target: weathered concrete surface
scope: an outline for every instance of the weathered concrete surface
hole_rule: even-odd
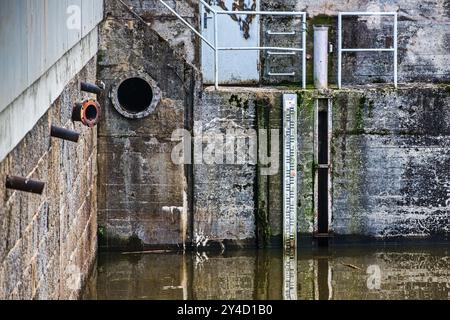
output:
[[[199,40],[192,31],[188,28],[164,6],[157,0],[128,0],[124,2],[130,5],[137,14],[141,16],[144,21],[149,24],[149,27],[170,44],[174,51],[180,54],[190,63],[197,64],[199,61]],[[168,1],[168,4],[172,6],[181,16],[198,30],[198,25],[199,21],[198,14],[198,2],[193,0],[185,1]],[[107,1],[106,12],[107,16],[112,15],[118,18],[128,20],[130,17],[129,13],[125,7],[119,3],[115,4],[116,1]]]
[[[204,91],[202,98],[195,106],[194,119],[202,124],[204,149],[207,144],[207,133],[219,133],[225,135],[237,129],[245,131],[254,130],[258,135],[258,146],[259,150],[267,146],[266,156],[272,156],[276,164],[272,163],[273,172],[264,175],[264,168],[268,167],[262,163],[261,153],[258,154],[258,166],[246,159],[244,163],[222,164],[194,163],[194,238],[220,241],[224,240],[231,245],[264,245],[280,243],[282,232],[282,112],[281,106],[283,93],[297,93],[287,89],[261,88],[233,88],[222,88],[218,91],[214,91],[209,88]],[[314,220],[314,105],[314,92],[298,91],[298,129],[299,171],[298,179],[299,187],[299,203],[298,207],[299,233],[312,233]],[[250,152],[250,141],[246,135],[247,139],[243,149]],[[261,130],[266,130],[267,136],[261,135]],[[234,151],[235,156],[239,153],[236,147]],[[274,143],[278,143],[279,147],[275,148]]]
[[[104,120],[99,127],[99,224],[104,232],[101,245],[109,248],[138,249],[146,245],[182,245],[185,240],[188,226],[182,223],[187,220],[189,171],[182,166],[173,164],[171,157],[172,149],[180,142],[171,140],[173,130],[189,128],[196,75],[194,68],[163,39],[149,27],[134,17],[117,1],[109,1],[106,6],[107,18],[101,27],[98,78],[106,83],[106,94],[99,98],[105,107]],[[118,79],[136,73],[146,74],[156,81],[162,92],[162,100],[152,114],[142,119],[127,119],[120,115],[114,108],[108,95]],[[163,207],[182,207],[181,214],[164,212]]]
[[[333,133],[331,145],[333,169],[332,178],[332,219],[330,229],[336,236],[345,235],[379,237],[417,237],[448,236],[449,203],[448,122],[448,109],[450,94],[447,86],[417,85],[395,90],[377,86],[348,90],[328,92],[333,102]],[[255,166],[248,163],[239,165],[194,164],[194,231],[196,236],[204,236],[210,240],[233,240],[256,239],[259,244],[275,243],[282,235],[281,168],[272,176],[260,176],[261,163]],[[205,90],[201,104],[195,106],[195,120],[202,120],[203,130],[209,129],[224,133],[230,128],[256,129],[281,128],[281,96],[290,90],[239,88],[225,88],[218,91]],[[316,204],[314,198],[316,182],[314,176],[317,168],[314,159],[315,100],[317,91],[297,91],[299,104],[298,123],[299,176],[298,233],[311,235],[317,231]]]
[[[448,108],[450,101],[450,92],[446,86],[438,87],[416,86],[397,91],[386,89],[364,89],[360,91],[338,92],[335,97],[334,108],[333,143],[333,219],[332,228],[336,234],[348,234],[378,236],[433,236],[449,234],[449,188],[448,173],[450,172],[449,151],[450,116]]]
[[[241,134],[236,134],[243,137],[243,156],[248,158],[248,152],[244,153],[249,147],[249,141],[245,135],[245,130],[256,128],[255,92],[230,92],[225,90],[220,92],[208,91],[203,92],[202,99],[196,103],[194,109],[195,135],[202,134],[201,146],[194,149],[203,151],[201,162],[194,162],[194,179],[193,194],[194,200],[193,217],[194,221],[193,238],[203,241],[207,239],[212,241],[233,240],[239,245],[249,244],[256,239],[255,228],[255,208],[256,166],[251,164],[245,158],[242,165],[236,155],[238,151],[237,141],[226,141],[225,134],[232,134],[237,130],[243,130]],[[214,135],[218,135],[220,145],[224,154],[231,148],[231,153],[235,156],[230,160],[224,156],[210,164],[206,158],[207,145],[211,146]],[[228,142],[228,147],[224,146]]]
[[[315,196],[314,130],[315,126],[314,100],[319,94],[312,90],[298,90],[298,86],[282,88],[224,88],[218,91],[202,88],[198,72],[188,61],[198,62],[195,49],[197,45],[177,21],[163,18],[167,11],[154,1],[141,2],[131,1],[135,11],[151,25],[145,25],[118,2],[107,2],[107,19],[102,27],[99,78],[106,82],[108,93],[118,78],[130,72],[146,73],[158,82],[164,97],[156,112],[145,119],[131,120],[123,118],[113,109],[107,95],[102,96],[106,120],[99,128],[100,187],[99,198],[101,229],[106,232],[103,244],[110,248],[142,247],[146,245],[178,245],[184,242],[205,245],[214,240],[226,244],[248,245],[274,243],[282,235],[281,178],[281,151],[279,155],[280,168],[273,176],[260,175],[261,164],[223,164],[199,162],[183,167],[172,164],[170,154],[179,141],[170,141],[173,130],[181,128],[222,134],[231,129],[281,129],[281,94],[295,92],[298,96],[299,197],[298,208],[298,232],[313,235],[317,224]],[[327,93],[334,100],[333,162],[333,211],[331,230],[337,235],[358,235],[382,237],[448,235],[447,187],[447,124],[445,115],[449,91],[445,86],[417,85],[395,90],[367,87]],[[447,38],[448,6],[446,1],[436,1],[421,7],[418,1],[371,1],[338,1],[263,3],[263,9],[308,11],[310,24],[336,24],[336,12],[349,10],[400,11],[400,81],[448,81],[448,44],[445,39],[426,51],[421,33],[428,29],[436,37]],[[344,82],[350,83],[387,81],[384,73],[390,65],[386,59],[372,60],[361,55],[344,63]],[[345,30],[350,46],[389,46],[390,39],[383,36],[373,37],[381,30],[388,31],[392,24],[383,24],[376,19],[348,21]],[[176,2],[177,9],[192,20],[198,7],[190,2]],[[165,206],[183,207],[183,215],[168,215],[161,209]],[[367,38],[347,34],[356,29],[363,30]],[[194,46],[176,46],[177,40]],[[430,187],[433,191],[425,195],[421,190]],[[330,66],[331,73],[337,69],[334,61]],[[201,144],[204,149],[209,140],[205,137]],[[423,12],[435,17],[432,23]],[[276,24],[262,28],[281,27]],[[330,38],[335,41],[335,29]],[[310,40],[308,50],[312,52]]]
[[[65,88],[55,102],[15,149],[0,164],[0,233],[2,237],[0,241],[0,299],[71,299],[78,298],[95,259],[97,250],[96,182],[97,176],[97,129],[89,129],[78,123],[74,124],[70,121],[73,104],[88,96],[79,92],[79,81],[95,82],[96,74],[96,61],[94,57],[88,64]],[[4,189],[7,175],[29,177],[46,182],[46,187],[42,196]],[[78,144],[50,138],[50,124],[67,128],[82,133]]]

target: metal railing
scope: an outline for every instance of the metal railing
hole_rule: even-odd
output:
[[[178,18],[183,23],[205,42],[214,52],[214,70],[215,88],[218,89],[219,85],[219,51],[242,50],[253,50],[264,51],[268,50],[276,52],[302,52],[302,88],[306,88],[306,12],[261,11],[234,11],[216,10],[203,0],[199,0],[200,3],[214,15],[214,43],[212,43],[207,39],[163,0],[159,0],[162,4]],[[218,29],[218,15],[237,15],[235,14],[250,15],[283,16],[298,16],[302,17],[302,48],[272,47],[264,47],[260,46],[254,47],[235,47],[231,46],[227,47],[218,47],[219,40]],[[287,74],[285,75],[292,75],[291,73]]]
[[[394,82],[395,88],[397,88],[398,82],[398,20],[398,16],[396,12],[339,12],[338,17],[338,86],[340,90],[342,87],[342,52],[394,52]],[[342,20],[343,16],[394,16],[393,48],[351,48],[342,48],[343,39]]]

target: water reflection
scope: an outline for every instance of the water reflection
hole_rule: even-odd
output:
[[[277,251],[241,251],[222,254],[205,253],[199,254],[156,253],[123,255],[119,254],[103,254],[99,256],[97,271],[86,294],[86,298],[93,299],[223,299],[227,300],[240,299],[283,299],[283,289],[286,284],[283,277],[283,255]],[[450,255],[446,248],[390,248],[375,249],[361,248],[359,249],[339,249],[320,251],[300,251],[298,255],[296,284],[297,298],[310,300],[367,299],[450,299]]]

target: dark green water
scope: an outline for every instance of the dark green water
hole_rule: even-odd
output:
[[[105,254],[99,256],[96,270],[86,292],[86,299],[167,299],[171,300],[194,299],[255,299],[259,300],[283,298],[283,257],[280,251],[235,251],[222,254],[206,253],[202,254],[188,253]],[[446,247],[437,247],[409,246],[407,247],[373,248],[368,247],[299,251],[297,269],[297,295],[299,300],[330,299],[450,299],[450,250]]]

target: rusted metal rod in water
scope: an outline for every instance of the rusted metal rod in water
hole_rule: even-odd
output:
[[[38,181],[24,178],[20,177],[11,176],[7,176],[5,185],[7,189],[11,189],[21,191],[38,194],[42,194],[46,183]]]
[[[65,140],[70,141],[77,143],[79,139],[80,135],[79,133],[63,128],[58,127],[53,125],[51,125],[50,135],[53,137],[58,138]]]
[[[82,91],[87,92],[95,94],[100,94],[103,90],[102,88],[95,84],[93,84],[85,82],[81,82],[80,85],[81,92]]]

